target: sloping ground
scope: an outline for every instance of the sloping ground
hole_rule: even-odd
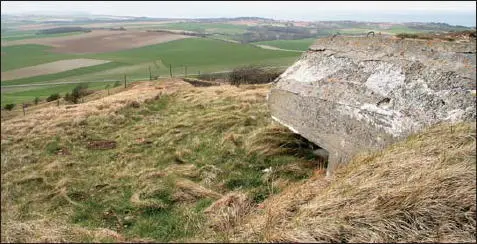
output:
[[[292,182],[308,178],[319,164],[306,149],[308,145],[284,127],[273,124],[268,112],[265,100],[269,85],[195,87],[178,79],[135,83],[113,95],[104,97],[104,90],[85,98],[86,103],[55,106],[54,102],[30,110],[26,116],[20,115],[2,120],[1,141],[1,220],[2,242],[127,242],[150,241],[160,242],[181,241],[206,232],[207,219],[216,220],[215,225],[233,226],[247,211],[230,212],[222,205],[234,201],[246,211]]]
[[[2,242],[106,242],[231,241],[372,242],[440,241],[454,242],[475,241],[476,213],[475,199],[476,183],[475,124],[441,125],[394,145],[380,153],[358,157],[347,166],[337,170],[333,179],[324,178],[324,171],[314,159],[299,156],[307,146],[284,127],[272,124],[265,100],[269,85],[195,87],[180,80],[140,82],[106,98],[95,94],[86,103],[38,108],[23,116],[6,119],[1,123],[1,194]]]
[[[24,78],[42,75],[51,74],[57,73],[74,69],[102,64],[110,62],[106,60],[86,59],[71,59],[67,60],[63,60],[27,67],[13,70],[6,71],[1,73],[1,80],[11,80]]]
[[[6,137],[23,137],[32,134],[36,134],[51,133],[52,136],[61,131],[60,125],[64,122],[74,120],[78,121],[93,115],[106,114],[112,113],[126,106],[132,101],[141,102],[147,99],[150,99],[165,92],[174,92],[179,86],[170,81],[160,84],[149,82],[136,82],[125,91],[100,99],[95,100],[87,103],[56,107],[55,105],[36,110],[24,116],[18,117],[2,122],[1,126],[2,130],[2,140]]]
[[[36,44],[50,46],[54,47],[53,52],[64,53],[73,53],[77,54],[86,53],[93,53],[110,52],[141,47],[151,45],[187,38],[191,38],[189,36],[160,32],[132,31],[92,31],[92,32],[80,35],[69,36],[50,38],[41,38],[2,42],[2,46],[20,45],[29,44]]]
[[[327,180],[320,177],[310,180],[303,184],[291,186],[279,195],[266,200],[263,209],[256,209],[235,232],[231,239],[235,241],[310,242],[476,242],[476,132],[474,123],[462,123],[454,126],[444,125],[436,126],[422,133],[410,136],[407,140],[394,144],[382,152],[356,157],[349,165],[337,170],[333,179]]]

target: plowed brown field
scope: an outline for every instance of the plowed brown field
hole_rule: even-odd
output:
[[[121,50],[134,48],[166,42],[191,37],[189,36],[160,32],[132,31],[101,31],[103,30],[78,35],[49,38],[45,38],[29,39],[3,42],[1,46],[6,46],[28,44],[39,44],[54,47],[53,52],[66,53],[96,53],[117,51]]]

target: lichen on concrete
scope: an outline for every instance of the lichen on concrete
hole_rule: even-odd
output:
[[[268,96],[268,101],[273,118],[326,150],[330,152],[329,173],[339,164],[344,162],[357,153],[382,147],[436,123],[444,122],[475,121],[476,113],[475,102],[476,76],[475,39],[465,42],[451,42],[427,40],[404,40],[389,38],[339,37],[318,39],[303,56],[277,79]]]

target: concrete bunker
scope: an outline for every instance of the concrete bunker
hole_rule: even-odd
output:
[[[348,37],[340,35],[317,40],[301,58],[276,79],[268,97],[268,104],[273,119],[309,140],[328,152],[327,176],[331,174],[338,165],[348,162],[354,155],[360,152],[378,149],[434,124],[442,122],[455,123],[461,121],[476,121],[475,97],[476,83],[476,54],[475,38],[459,42],[399,39],[395,38],[386,38]]]

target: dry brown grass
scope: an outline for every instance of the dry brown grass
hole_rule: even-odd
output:
[[[124,91],[106,97],[100,98],[97,93],[93,94],[90,99],[86,98],[86,102],[81,104],[61,105],[58,107],[55,102],[43,105],[37,109],[31,111],[24,116],[18,116],[2,121],[1,125],[2,131],[2,141],[7,137],[24,137],[30,135],[55,135],[62,132],[62,125],[69,124],[79,125],[81,121],[90,116],[99,115],[113,115],[115,111],[120,109],[135,101],[142,103],[147,99],[151,99],[161,94],[172,93],[182,86],[191,86],[180,80],[168,80],[160,83],[150,82],[136,82],[132,84]]]
[[[380,153],[358,156],[349,165],[338,170],[331,181],[320,178],[312,179],[299,186],[291,186],[278,196],[268,199],[264,204],[264,210],[258,209],[248,217],[246,223],[238,228],[234,240],[245,241],[300,242],[459,242],[476,242],[476,141],[475,124],[460,124],[455,126],[445,125],[437,126],[394,145]]]
[[[2,224],[2,242],[9,243],[57,243],[80,242],[90,242],[94,243],[103,242],[111,242],[115,243],[128,242],[142,243],[143,242],[153,242],[153,240],[144,238],[139,238],[127,241],[125,237],[115,231],[104,228],[88,229],[65,223],[61,223],[57,220],[44,218],[44,219],[16,222],[10,222],[7,224]]]
[[[254,164],[245,152],[244,143],[255,131],[271,123],[265,100],[269,85],[252,85],[239,88],[227,85],[214,87],[198,88],[179,80],[168,80],[157,82],[141,82],[132,84],[127,88],[116,87],[112,95],[106,97],[104,90],[85,97],[85,103],[56,106],[55,102],[31,107],[26,116],[2,117],[2,197],[2,222],[2,241],[38,242],[47,240],[41,237],[51,231],[51,241],[132,241],[136,237],[149,237],[158,240],[181,240],[176,238],[190,238],[193,232],[205,226],[201,211],[210,203],[231,191],[225,184],[232,176],[239,180],[240,175],[231,173],[230,169],[235,168],[248,179],[243,183],[233,183],[239,186],[251,181],[250,176],[260,181],[261,173],[254,175],[242,165]],[[209,219],[221,219],[231,230],[246,213],[250,199],[237,201]],[[159,232],[152,235],[148,227],[174,226],[177,231],[172,238]],[[99,142],[115,142],[113,147],[96,150],[89,144]],[[159,221],[149,216],[158,213],[168,213]],[[68,149],[69,154],[59,154],[55,148]],[[29,231],[20,232],[24,225],[28,225]],[[57,143],[53,150],[48,150],[48,145]],[[279,183],[283,187],[287,184],[286,180]],[[285,160],[295,161],[294,156]],[[47,222],[42,229],[41,221]],[[230,161],[223,165],[224,158]],[[248,188],[243,192],[250,193]]]
[[[198,88],[178,80],[158,82],[142,82],[108,97],[98,92],[85,98],[86,103],[56,107],[53,103],[39,106],[26,115],[2,120],[2,241],[20,242],[123,241],[136,242],[149,240],[132,238],[150,236],[148,226],[180,225],[185,234],[163,240],[200,241],[299,241],[316,242],[475,241],[475,126],[463,124],[451,128],[444,125],[414,136],[379,153],[357,157],[349,166],[338,170],[333,180],[325,179],[323,170],[311,161],[288,155],[303,143],[282,127],[271,124],[265,100],[269,85],[254,85],[243,87],[222,86]],[[272,196],[257,206],[250,189],[236,187],[227,180],[247,180],[251,174],[267,193],[276,193],[275,188],[284,190],[278,195]],[[100,140],[116,140],[117,148],[105,150],[89,150],[86,143],[92,138],[81,137],[85,129],[88,137],[100,134]],[[99,221],[112,220],[106,227],[93,222],[84,227],[71,223],[71,217],[85,215],[92,221],[104,211],[113,216],[99,217]],[[58,146],[69,148],[71,155],[49,154],[44,147],[57,134],[61,135]],[[286,152],[287,163],[267,164],[265,160],[253,160],[249,152],[270,158]],[[147,211],[167,211],[171,206],[178,210],[159,222],[140,213]],[[135,225],[145,229],[127,229],[134,232],[133,236],[120,225],[131,217],[137,219]],[[279,178],[285,175],[302,176],[314,170],[313,178],[301,183],[291,178]],[[205,212],[206,223],[196,211],[197,203],[205,208],[204,202],[216,200]],[[88,207],[87,197],[92,195],[101,208]],[[271,171],[265,172],[260,168],[250,168],[259,164]],[[126,213],[119,211],[130,208],[135,211]],[[155,241],[165,237],[156,234]],[[201,229],[199,234],[189,232]]]

